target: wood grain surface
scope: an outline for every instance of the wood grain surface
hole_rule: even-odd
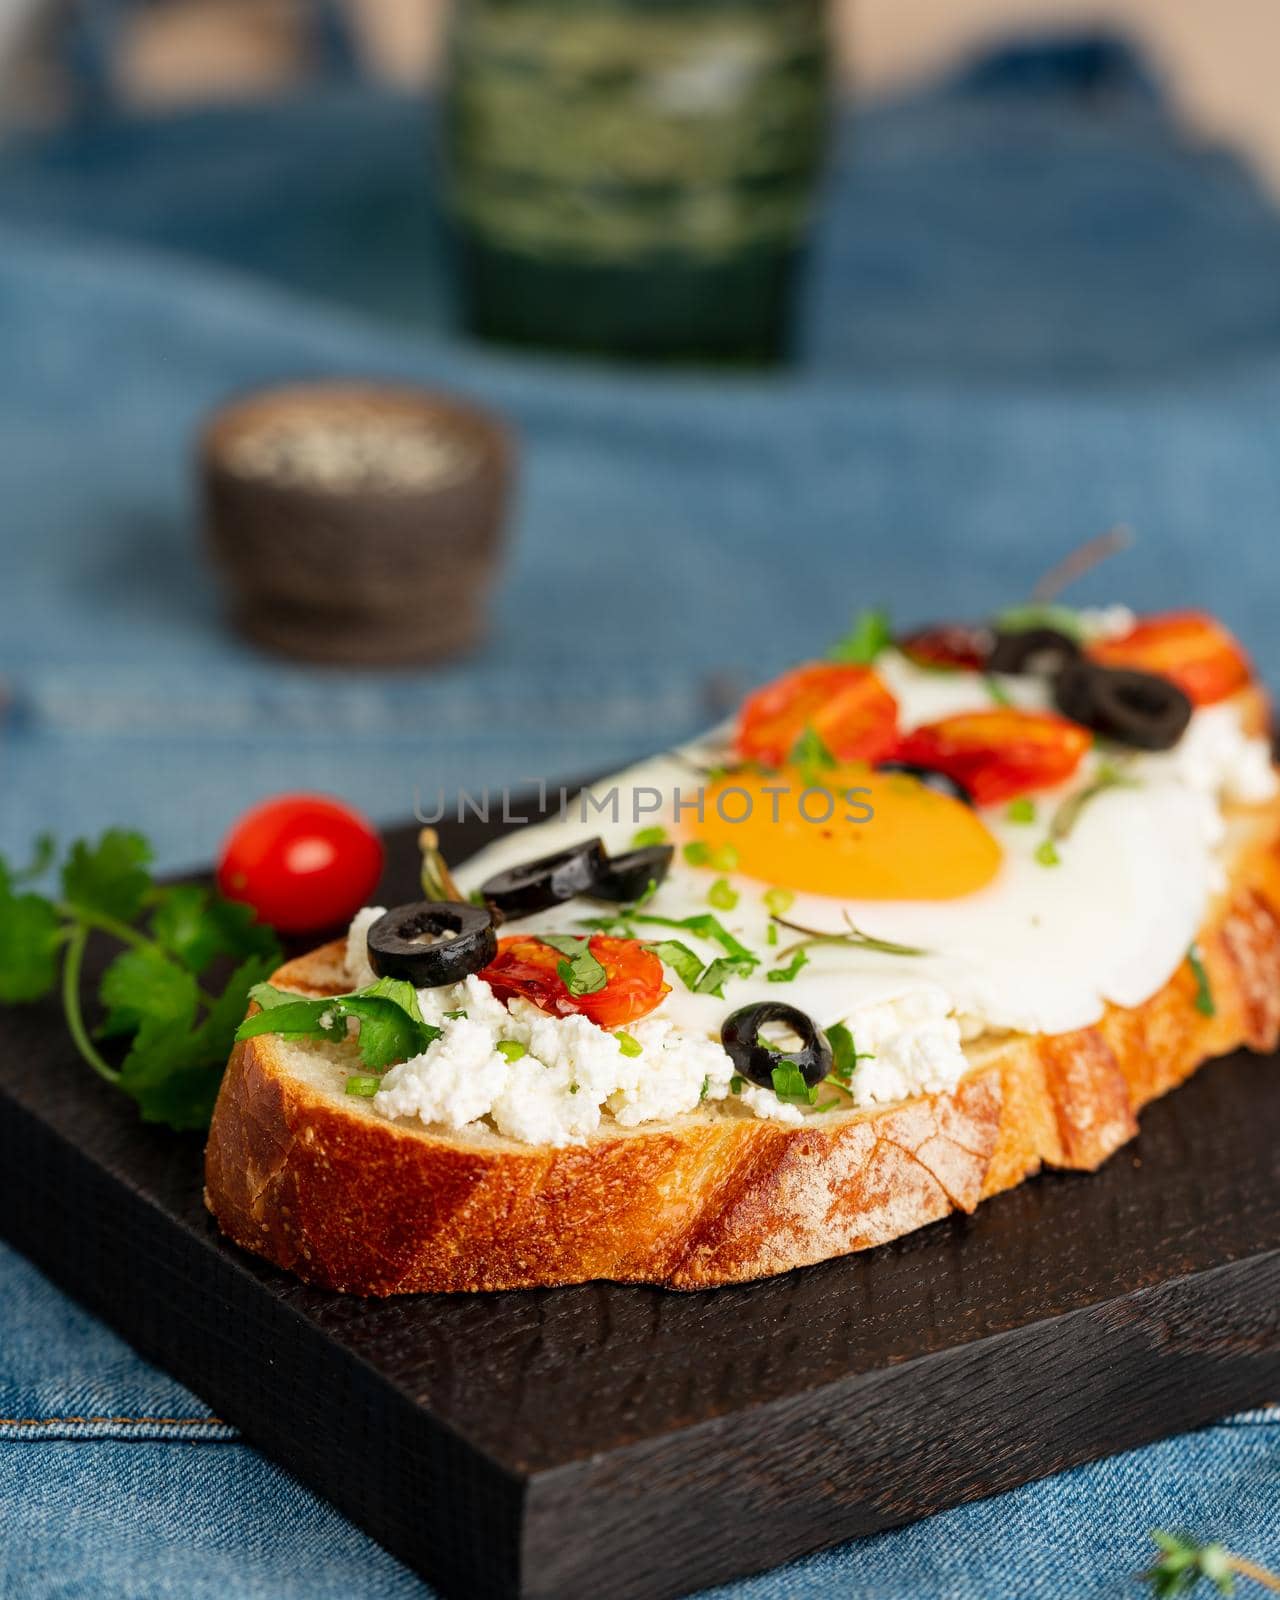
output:
[[[1230,1410],[1280,1397],[1280,1089],[1275,1059],[1236,1056],[1215,1064],[1143,1114],[1141,1135],[1095,1175],[1048,1174],[979,1208],[884,1247],[757,1284],[692,1294],[607,1284],[508,1294],[364,1301],[308,1289],[220,1240],[200,1201],[200,1141],[147,1127],[76,1059],[53,1007],[9,1013],[0,1054],[0,1231],[51,1276],[448,1595],[656,1597],[677,1595],[1208,1421]],[[391,836],[386,904],[413,895],[413,829]],[[487,830],[474,822],[445,839],[454,860],[481,842]]]

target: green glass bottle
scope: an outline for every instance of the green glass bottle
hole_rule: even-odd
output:
[[[768,362],[786,354],[795,289],[827,130],[828,51],[823,0],[457,0],[451,30],[442,130],[448,204],[457,225],[460,280],[466,321],[481,336],[641,359]]]

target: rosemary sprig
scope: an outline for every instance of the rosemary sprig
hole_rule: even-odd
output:
[[[813,929],[776,915],[770,919],[779,926],[803,935],[802,939],[777,952],[774,963],[780,964],[799,952],[818,945],[837,944],[896,956],[921,957],[931,953],[925,949],[875,937],[858,928],[845,912],[844,917],[848,931],[843,933]]]
[[[1280,1576],[1253,1562],[1233,1554],[1218,1542],[1198,1543],[1184,1535],[1171,1534],[1163,1530],[1152,1530],[1150,1536],[1161,1552],[1152,1566],[1141,1574],[1142,1581],[1150,1584],[1155,1596],[1172,1597],[1190,1593],[1202,1578],[1212,1582],[1222,1595],[1233,1595],[1235,1575],[1244,1577],[1274,1592],[1280,1592]]]

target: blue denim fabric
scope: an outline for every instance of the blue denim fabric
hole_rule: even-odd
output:
[[[0,164],[0,850],[20,856],[38,827],[68,835],[119,820],[148,830],[165,866],[197,861],[250,799],[288,786],[335,790],[387,820],[407,814],[415,792],[606,768],[703,726],[747,683],[827,643],[859,605],[887,599],[903,621],[984,611],[1019,594],[1066,548],[1120,518],[1142,530],[1140,547],[1081,587],[1081,598],[1209,606],[1230,620],[1280,682],[1273,548],[1280,517],[1280,220],[1236,164],[1184,141],[1132,58],[1105,43],[997,56],[939,92],[873,111],[840,135],[806,308],[803,360],[775,375],[635,374],[469,348],[452,330],[440,230],[428,197],[419,106],[347,94],[272,108],[100,129],[10,148]],[[510,559],[485,650],[433,674],[312,673],[261,657],[229,635],[199,544],[187,462],[193,428],[228,392],[281,376],[332,372],[393,374],[454,386],[497,405],[520,426],[526,464]],[[424,1586],[8,1253],[0,1251],[0,1594],[12,1597],[418,1595]],[[1132,1595],[1149,1525],[1187,1525],[1274,1565],[1280,1560],[1280,1413],[1270,1411],[1110,1461],[732,1587],[735,1600],[830,1593],[887,1597]]]

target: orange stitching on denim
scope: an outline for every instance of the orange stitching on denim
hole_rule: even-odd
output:
[[[187,1427],[185,1426],[229,1426],[217,1417],[188,1418],[109,1416],[68,1416],[48,1418],[0,1418],[0,1427],[34,1427],[76,1424],[85,1425],[101,1425],[108,1424]]]

